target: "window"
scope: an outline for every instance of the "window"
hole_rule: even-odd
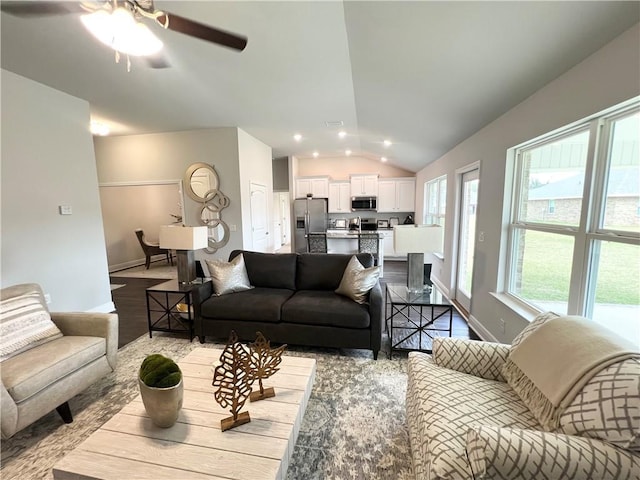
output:
[[[425,183],[425,197],[424,220],[424,224],[437,224],[443,227],[445,226],[446,203],[446,175],[445,175]]]
[[[551,310],[561,314],[585,315],[628,338],[640,339],[640,219],[636,214],[640,196],[640,109],[637,99],[633,105],[627,105],[586,120],[578,125],[514,148],[515,158],[511,211],[507,242],[508,260],[505,282],[506,293],[540,310]]]

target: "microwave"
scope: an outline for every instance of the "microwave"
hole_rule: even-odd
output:
[[[377,197],[371,197],[351,197],[351,211],[377,211]]]

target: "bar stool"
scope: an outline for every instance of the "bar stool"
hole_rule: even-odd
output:
[[[308,253],[327,253],[327,238],[326,233],[309,233],[307,237],[308,243]]]
[[[376,233],[358,233],[358,253],[371,253],[374,257],[375,265],[378,265],[379,243],[379,235]]]

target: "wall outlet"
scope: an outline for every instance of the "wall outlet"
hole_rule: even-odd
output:
[[[60,215],[71,215],[72,213],[72,206],[68,205],[59,205],[59,211]]]
[[[499,323],[500,321],[500,325],[501,333],[504,334],[505,334],[506,330],[505,323],[504,319],[500,318]]]
[[[484,231],[480,231],[479,234],[479,242],[484,242]]]
[[[44,295],[45,301],[47,304],[51,304],[51,295],[49,293],[45,293]]]
[[[234,232],[237,231],[237,225],[233,224],[231,224],[230,227],[230,231]]]

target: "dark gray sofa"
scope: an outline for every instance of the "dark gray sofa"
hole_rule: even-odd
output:
[[[333,292],[339,285],[346,266],[352,256],[348,254],[272,254],[235,250],[230,255],[229,261],[242,252],[252,289],[220,296],[213,295],[213,288],[210,282],[193,292],[193,300],[195,319],[195,332],[203,344],[207,336],[226,340],[233,329],[241,340],[254,340],[257,331],[263,332],[266,338],[275,343],[325,347],[371,349],[375,360],[381,345],[383,314],[383,299],[379,282],[370,292],[367,304],[362,305]],[[372,254],[357,254],[359,260],[365,268],[373,266],[374,260]]]

